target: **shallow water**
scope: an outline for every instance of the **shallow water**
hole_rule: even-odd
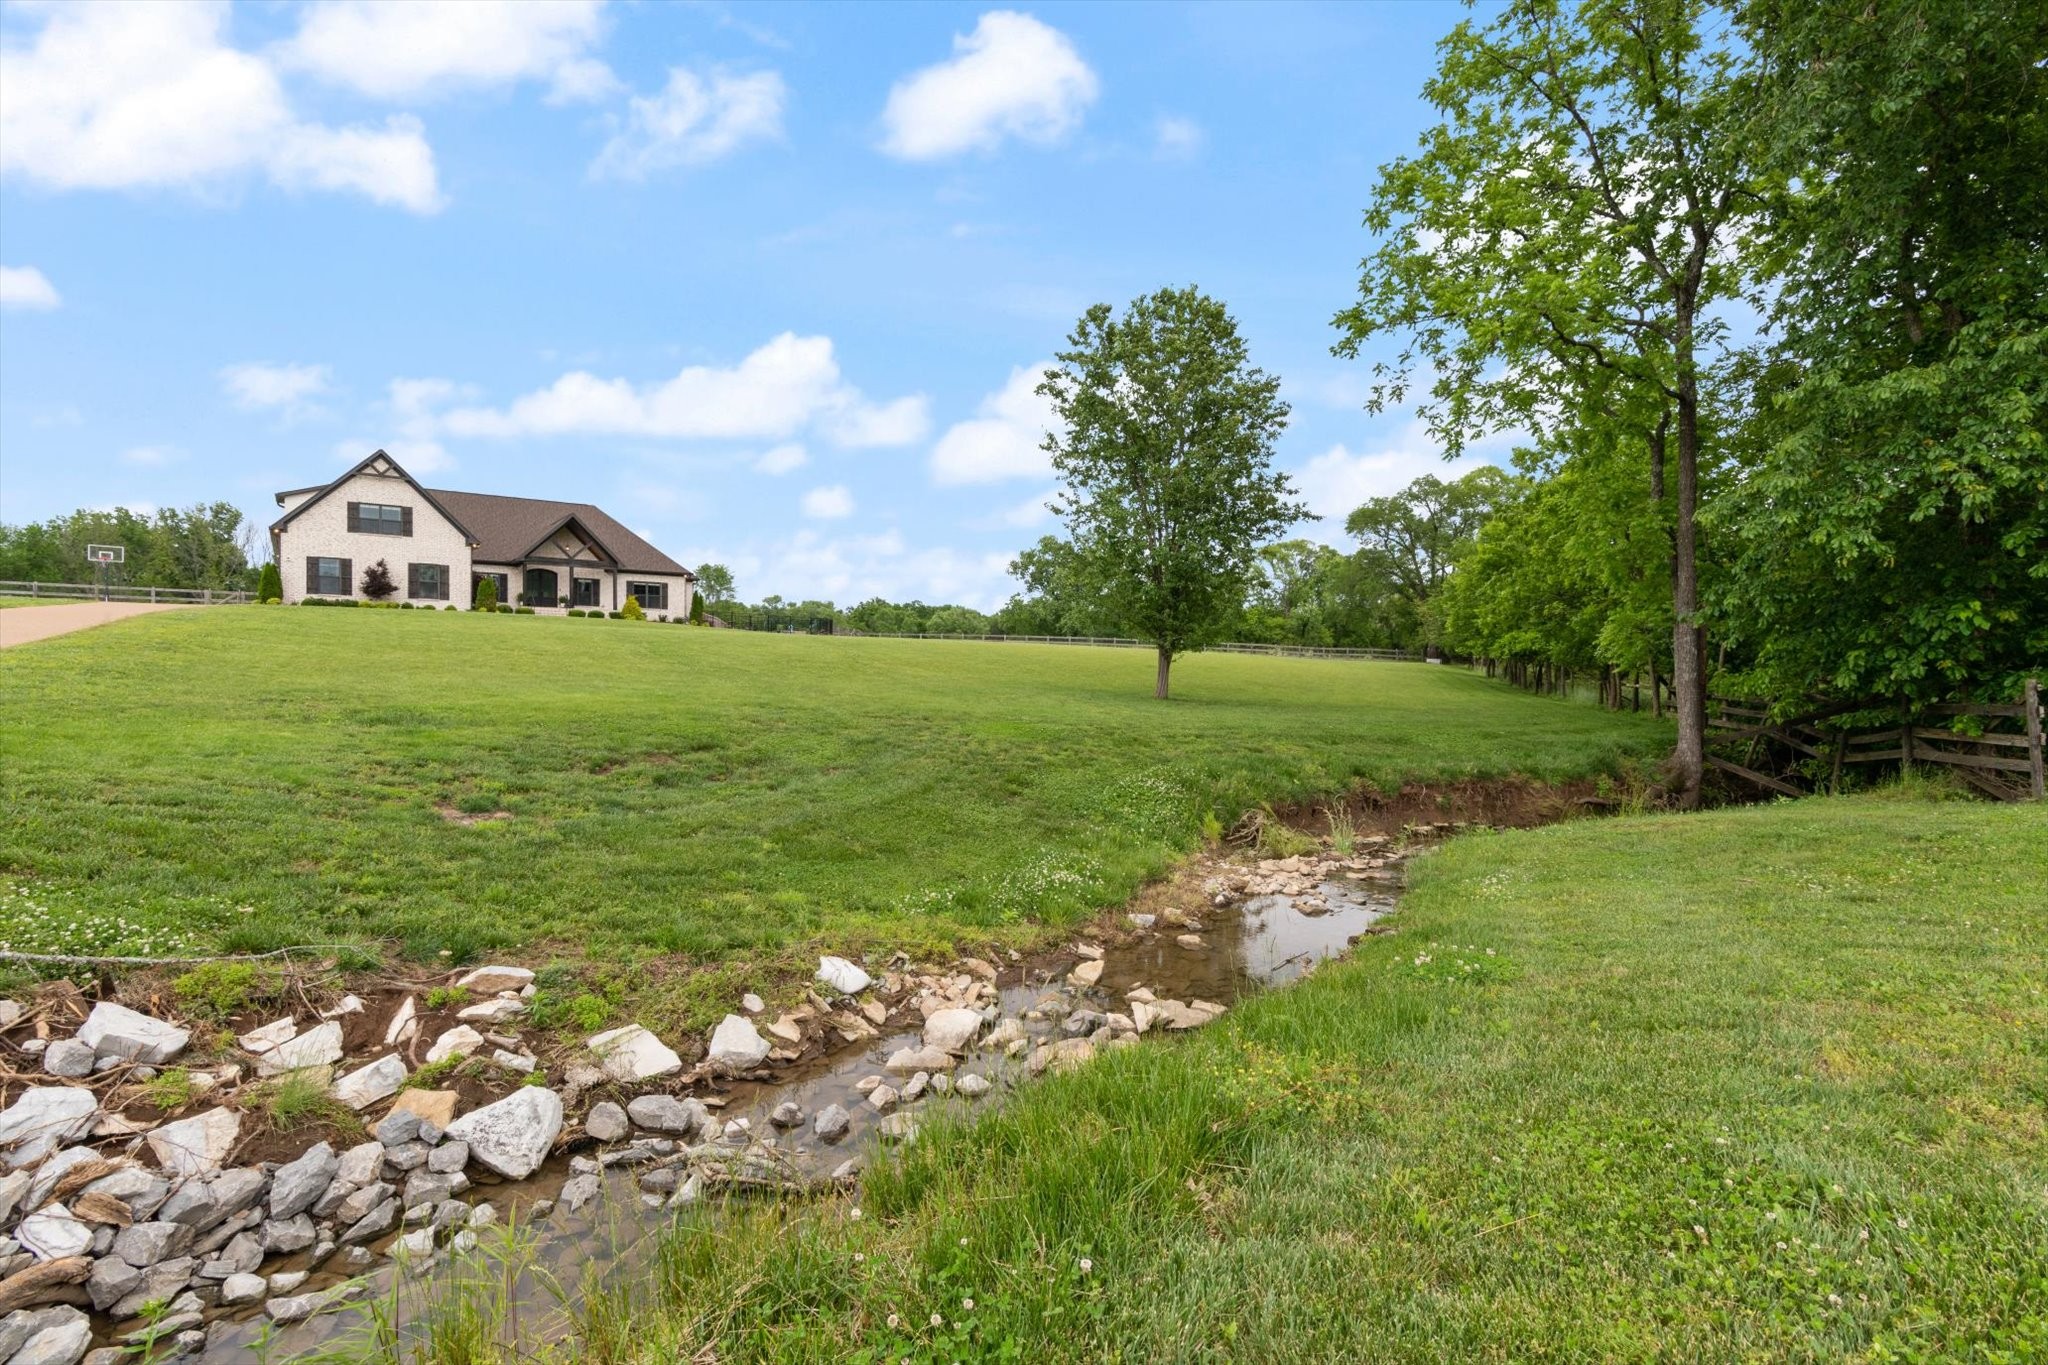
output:
[[[1343,955],[1358,935],[1395,908],[1399,864],[1323,883],[1318,890],[1326,910],[1281,894],[1255,897],[1240,905],[1203,911],[1200,948],[1178,943],[1182,930],[1162,926],[1107,947],[1098,986],[1076,993],[1057,974],[1000,988],[1002,1013],[1019,1018],[1040,1010],[1048,1017],[1024,1021],[1034,1040],[1057,1038],[1067,1009],[1125,1011],[1125,993],[1143,985],[1160,998],[1233,1004],[1255,990],[1290,984],[1320,961]],[[555,1199],[571,1174],[569,1156],[558,1155],[527,1181],[477,1185],[475,1199],[490,1201],[534,1243],[518,1260],[526,1267],[515,1290],[523,1305],[522,1336],[551,1332],[559,1323],[562,1297],[574,1299],[585,1282],[621,1273],[644,1274],[654,1235],[675,1217],[671,1210],[646,1207],[637,1183],[640,1168],[614,1167],[604,1173],[604,1194],[575,1213],[557,1206],[543,1220],[530,1222],[522,1212],[539,1199]],[[883,1075],[898,1090],[908,1078],[884,1072],[890,1054],[923,1042],[918,1030],[902,1030],[784,1069],[773,1080],[734,1082],[712,1110],[721,1120],[747,1119],[755,1135],[776,1135],[776,1149],[798,1173],[823,1178],[853,1155],[869,1160],[882,1142],[876,1130],[887,1118],[854,1087],[867,1076]],[[369,1345],[365,1313],[359,1306],[278,1329],[248,1311],[230,1327],[216,1326],[207,1359],[285,1359],[304,1353]],[[977,1050],[953,1075],[985,1074],[997,1087],[979,1100],[934,1094],[894,1112],[924,1113],[936,1106],[963,1112],[998,1103],[1015,1086],[1027,1083],[1024,1062]],[[409,1339],[420,1330],[417,1320],[447,1288],[445,1266],[409,1280],[398,1297]],[[851,1114],[850,1131],[835,1143],[818,1141],[808,1117],[834,1102]],[[378,1299],[389,1314],[394,1266],[386,1261],[367,1276],[357,1303]],[[794,1099],[807,1119],[796,1129],[777,1130],[769,1119],[775,1108]],[[307,1294],[345,1277],[318,1274],[297,1292]],[[280,1261],[264,1271],[293,1268]]]

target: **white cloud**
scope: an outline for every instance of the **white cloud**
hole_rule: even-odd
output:
[[[894,447],[916,443],[928,433],[930,425],[928,397],[919,393],[881,404],[855,403],[830,415],[824,424],[830,437],[836,444],[851,448]]]
[[[61,306],[61,296],[45,275],[36,267],[12,267],[0,266],[0,308],[30,310],[53,310]]]
[[[999,509],[980,524],[988,529],[1032,529],[1045,525],[1055,517],[1050,503],[1059,490],[1052,488],[1015,504]]]
[[[1177,116],[1161,116],[1155,123],[1155,156],[1162,160],[1190,160],[1199,153],[1205,143],[1205,135],[1200,125],[1191,119]]]
[[[688,366],[669,380],[641,387],[623,378],[602,378],[583,370],[565,374],[547,388],[517,398],[505,409],[466,407],[446,412],[438,429],[459,436],[602,434],[664,438],[787,440],[815,424],[828,439],[850,444],[876,444],[881,436],[904,436],[910,429],[903,400],[874,406],[841,377],[830,338],[783,333],[766,343],[732,367]]]
[[[842,519],[852,515],[855,509],[854,500],[849,490],[843,485],[832,485],[813,488],[804,495],[801,504],[802,514],[808,518],[821,520]]]
[[[222,32],[229,10],[222,4],[105,3],[51,8],[32,42],[0,49],[0,170],[54,189],[195,188],[260,173],[282,188],[348,191],[423,214],[442,207],[431,151],[414,119],[394,118],[381,127],[334,128],[298,120],[271,66],[257,56],[224,45]]]
[[[808,458],[804,447],[797,443],[785,443],[773,447],[765,452],[754,461],[753,468],[758,472],[777,476],[789,473],[807,464]]]
[[[626,88],[606,63],[592,57],[565,63],[554,72],[545,103],[556,106],[584,103],[601,103],[623,93]]]
[[[1448,462],[1429,444],[1426,432],[1419,423],[1412,424],[1389,449],[1355,453],[1340,444],[1310,459],[1293,477],[1310,509],[1340,530],[1345,518],[1367,499],[1394,494],[1422,475],[1431,474],[1449,481],[1490,460],[1479,454],[1473,454]]]
[[[250,410],[276,408],[291,413],[306,411],[311,399],[329,390],[329,368],[323,365],[273,364],[249,362],[226,367],[218,373],[224,390],[237,407]]]
[[[982,400],[976,418],[955,424],[942,435],[932,451],[931,468],[935,483],[945,485],[989,483],[1024,477],[1046,478],[1051,472],[1050,456],[1040,447],[1046,435],[1060,426],[1050,401],[1034,392],[1048,364],[1015,368],[1003,388]]]
[[[320,0],[307,10],[298,33],[278,50],[282,63],[375,98],[394,100],[431,98],[462,89],[507,84],[526,79],[552,79],[556,89],[590,90],[596,78],[585,52],[603,36],[603,0],[460,0],[456,3],[422,3],[418,0]]]
[[[120,458],[124,463],[147,467],[159,467],[178,461],[184,457],[184,452],[175,446],[163,445],[145,445],[128,448],[120,453]]]
[[[1011,553],[971,553],[947,547],[910,548],[897,531],[829,538],[816,529],[806,528],[783,540],[736,547],[696,546],[688,551],[687,562],[721,562],[732,568],[750,599],[777,593],[791,600],[818,598],[849,605],[878,595],[890,601],[921,600],[930,603],[956,603],[988,611],[1000,605],[1015,587],[1006,573]]]
[[[640,180],[657,171],[706,164],[729,154],[747,142],[779,139],[786,88],[778,72],[737,74],[718,69],[703,78],[685,69],[673,68],[662,92],[630,100],[625,128],[608,142],[590,168],[594,177]]]
[[[913,73],[892,87],[882,116],[885,127],[882,150],[905,160],[933,160],[973,150],[991,151],[1009,137],[1040,144],[1055,143],[1079,125],[1084,110],[1098,96],[1099,80],[1063,33],[1024,13],[993,11],[983,14],[971,35],[954,35],[954,58]]]

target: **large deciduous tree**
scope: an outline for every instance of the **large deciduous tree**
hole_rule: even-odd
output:
[[[1381,242],[1364,263],[1359,301],[1337,318],[1347,356],[1384,331],[1406,334],[1399,358],[1379,367],[1373,407],[1405,401],[1415,366],[1432,375],[1420,413],[1451,455],[1482,433],[1523,428],[1548,436],[1579,423],[1626,424],[1652,468],[1653,497],[1666,496],[1666,462],[1674,463],[1671,561],[1674,679],[1679,715],[1670,786],[1679,805],[1697,805],[1704,763],[1704,669],[1696,522],[1702,476],[1706,363],[1717,337],[1714,308],[1737,289],[1728,249],[1733,224],[1754,198],[1728,93],[1729,50],[1706,35],[1704,0],[1517,0],[1489,24],[1462,23],[1441,43],[1441,66],[1424,91],[1445,120],[1423,136],[1420,153],[1385,165],[1365,220]]]
[[[1713,520],[1734,553],[1717,612],[1759,695],[1915,698],[2010,696],[2048,656],[2048,6],[2035,0],[1752,0],[1740,9],[1752,102],[1771,111],[1757,142],[1782,183],[1752,250],[1771,333],[1754,355],[1758,397],[1745,444],[1746,476]]]
[[[698,594],[711,602],[725,602],[734,600],[735,582],[732,571],[723,564],[708,562],[698,566],[695,570]]]
[[[1285,475],[1272,468],[1272,450],[1290,411],[1279,395],[1279,380],[1252,365],[1244,342],[1223,304],[1191,288],[1165,289],[1133,301],[1119,317],[1106,303],[1089,308],[1037,388],[1053,405],[1062,427],[1044,442],[1064,486],[1055,503],[1113,621],[1157,648],[1155,697],[1167,698],[1171,663],[1177,655],[1215,641],[1241,608],[1258,547],[1306,515]]]

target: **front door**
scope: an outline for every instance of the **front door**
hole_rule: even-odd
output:
[[[552,569],[525,569],[523,590],[526,605],[551,607],[558,604],[558,577]]]

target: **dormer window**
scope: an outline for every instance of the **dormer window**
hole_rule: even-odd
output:
[[[401,536],[410,536],[412,532],[411,508],[402,506],[352,502],[347,504],[348,530],[355,532]]]

